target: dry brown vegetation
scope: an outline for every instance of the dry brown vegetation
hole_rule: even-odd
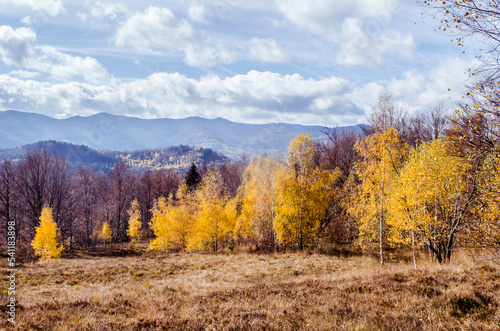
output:
[[[184,253],[163,255],[141,252],[131,255],[115,247],[100,248],[75,252],[58,261],[26,263],[22,266],[18,283],[20,290],[16,330],[207,330],[263,329],[286,330],[308,329],[313,330],[495,330],[500,328],[500,271],[497,267],[485,264],[476,264],[464,257],[450,265],[441,266],[420,261],[418,270],[413,270],[410,264],[390,263],[380,267],[374,259],[366,257],[341,258],[307,253],[291,253],[268,255],[241,253],[226,255]],[[5,317],[1,320],[0,328],[11,330],[11,326]],[[6,294],[2,294],[2,301],[6,301]]]

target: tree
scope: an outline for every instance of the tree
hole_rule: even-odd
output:
[[[500,151],[497,147],[487,156],[482,165],[479,172],[478,197],[478,203],[475,207],[474,218],[470,225],[470,231],[468,234],[468,238],[473,247],[478,247],[482,249],[485,257],[495,263],[500,264]]]
[[[482,66],[475,68],[471,68],[471,73],[480,73],[485,74],[487,80],[498,76],[500,69],[499,63],[500,41],[500,27],[498,23],[500,19],[500,0],[466,0],[462,1],[450,0],[418,0],[432,12],[431,14],[437,13],[439,16],[432,15],[434,19],[438,19],[440,22],[439,30],[443,31],[447,31],[456,36],[451,40],[460,46],[464,47],[468,38],[473,38],[477,45],[474,49],[477,53],[477,59],[482,62]]]
[[[226,243],[231,239],[236,217],[235,212],[235,208],[233,204],[228,203],[229,199],[224,193],[222,177],[217,169],[211,167],[204,175],[200,186],[196,192],[196,200],[197,208],[196,219],[192,235],[190,237],[188,247],[192,249],[200,249],[210,247],[214,252],[218,251],[222,244]]]
[[[193,162],[191,166],[186,175],[185,180],[187,186],[188,186],[191,191],[195,190],[200,183],[201,181],[201,176],[197,169],[196,164]]]
[[[4,160],[0,166],[0,219],[3,237],[5,244],[7,240],[8,227],[15,228],[16,239],[17,245],[16,246],[20,248],[21,224],[19,198],[17,187],[17,169],[11,160]]]
[[[317,147],[319,155],[319,164],[329,170],[341,169],[341,176],[335,183],[335,191],[340,194],[340,198],[331,200],[328,210],[327,217],[325,224],[325,233],[331,241],[339,243],[351,243],[355,237],[355,228],[352,223],[347,212],[347,203],[348,199],[344,196],[346,192],[343,188],[345,187],[349,177],[351,176],[356,158],[356,152],[355,145],[360,136],[354,131],[346,131],[337,128],[327,129],[325,133],[328,139],[324,142],[318,144]]]
[[[169,212],[170,206],[165,197],[161,197],[156,200],[152,212],[152,220],[151,218],[150,226],[154,233],[155,239],[151,241],[149,248],[152,249],[166,251],[171,248],[171,239],[169,223]]]
[[[99,234],[99,238],[105,242],[105,244],[111,242],[112,238],[112,232],[108,223],[109,222],[104,222],[101,230]]]
[[[400,170],[406,157],[407,144],[399,139],[398,132],[392,127],[384,132],[377,132],[361,140],[356,144],[356,148],[360,156],[360,160],[355,164],[354,171],[360,181],[347,211],[358,221],[359,227],[359,239],[363,244],[378,241],[379,249],[380,263],[384,264],[383,247],[386,242],[387,228],[386,230],[387,210],[387,197],[399,175]]]
[[[281,165],[279,161],[272,156],[263,157],[261,156],[251,161],[243,175],[243,182],[238,192],[239,196],[235,199],[241,204],[241,211],[237,219],[234,234],[236,240],[240,241],[249,240],[255,244],[258,249],[264,249],[270,252],[275,251],[276,241],[276,237],[274,229],[274,214],[275,194],[273,185],[276,174]]]
[[[96,224],[98,205],[100,194],[98,178],[92,168],[86,167],[79,167],[76,172],[75,177],[75,183],[76,191],[79,197],[78,201],[80,221],[80,229],[83,230],[84,243],[80,243],[89,246],[92,244],[92,238]]]
[[[457,242],[457,236],[465,227],[470,219],[470,210],[475,194],[468,190],[466,178],[470,164],[460,157],[452,154],[450,142],[444,139],[439,139],[423,144],[413,151],[401,172],[399,183],[399,189],[394,185],[394,194],[388,209],[391,216],[388,222],[394,235],[392,239],[398,242],[407,242],[404,237],[410,232],[412,243],[416,237],[421,239],[420,244],[426,245],[435,255],[439,263],[448,262]],[[418,237],[413,236],[418,233]]]
[[[274,207],[275,217],[274,228],[278,241],[285,247],[291,247],[296,246],[300,249],[316,247],[318,243],[322,222],[324,221],[327,208],[330,201],[333,197],[332,185],[340,176],[340,170],[333,172],[315,167],[314,161],[315,151],[315,145],[310,135],[300,135],[290,142],[288,164],[278,171],[274,185],[275,193],[275,202]]]
[[[180,249],[184,251],[188,244],[189,239],[193,230],[194,216],[195,211],[192,194],[184,182],[180,187],[177,193],[177,201],[174,201],[172,194],[168,200],[161,196],[156,202],[153,209],[153,216],[150,225],[156,237],[150,244],[151,249],[167,250],[170,249]]]
[[[41,213],[40,220],[40,224],[35,230],[36,232],[34,240],[32,241],[32,245],[35,251],[35,254],[41,256],[41,260],[45,260],[56,259],[60,258],[61,252],[63,248],[58,242],[57,238],[59,234],[57,226],[53,219],[52,209],[49,207],[44,207]]]
[[[110,175],[112,186],[112,198],[111,205],[114,210],[113,217],[111,219],[111,225],[114,229],[114,235],[116,236],[116,240],[121,241],[126,240],[127,220],[126,214],[127,210],[127,205],[129,205],[131,200],[132,191],[134,183],[134,177],[130,170],[124,161],[120,160],[114,164],[113,168],[110,173]]]
[[[18,165],[19,192],[24,210],[24,216],[28,224],[29,233],[30,239],[34,237],[35,229],[39,224],[39,219],[44,205],[48,204],[48,197],[51,162],[51,155],[45,150],[38,152],[29,152],[24,159]]]
[[[405,114],[402,108],[397,106],[394,102],[393,97],[388,91],[385,90],[380,92],[377,102],[373,108],[368,118],[368,122],[373,132],[384,132],[390,129],[391,127],[395,129],[401,134],[403,130],[403,121]]]
[[[241,186],[243,173],[247,165],[248,164],[242,161],[236,161],[238,162],[225,163],[220,167],[220,171],[223,181],[223,185],[226,192],[232,199],[236,196],[238,188]]]
[[[129,210],[127,211],[129,215],[127,234],[131,239],[131,244],[132,246],[136,242],[139,237],[139,229],[140,229],[142,225],[140,220],[141,216],[141,213],[139,208],[139,204],[137,199],[135,199],[131,202],[131,206]]]
[[[177,200],[170,212],[170,227],[171,241],[173,246],[183,251],[187,248],[188,242],[193,230],[193,225],[195,221],[194,214],[196,210],[194,203],[194,198],[186,183],[183,183],[177,192]]]

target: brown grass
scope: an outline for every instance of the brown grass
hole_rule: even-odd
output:
[[[18,285],[20,289],[17,322],[14,329],[8,321],[3,307],[0,329],[29,330],[232,330],[240,329],[249,330],[269,329],[282,330],[498,330],[500,326],[500,270],[491,265],[476,265],[465,258],[451,266],[440,266],[420,261],[418,270],[413,270],[411,265],[394,263],[380,267],[375,260],[365,257],[338,258],[323,255],[299,253],[264,255],[241,253],[235,255],[179,254],[164,255],[145,253],[129,256],[117,247],[75,253],[56,262],[36,262],[22,266]],[[2,302],[6,301],[6,294],[2,294]]]

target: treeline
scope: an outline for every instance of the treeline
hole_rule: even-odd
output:
[[[17,164],[7,160],[0,167],[0,217],[6,233],[9,222],[17,223],[18,245],[29,252],[44,206],[51,206],[63,245],[67,248],[97,245],[105,241],[124,242],[148,237],[151,249],[166,251],[202,250],[215,252],[240,246],[252,246],[256,250],[270,252],[285,250],[321,250],[331,244],[363,247],[364,251],[376,252],[383,264],[386,250],[395,247],[413,253],[414,263],[416,254],[425,252],[440,263],[447,262],[458,247],[481,247],[498,256],[500,245],[500,156],[497,141],[498,124],[475,107],[451,117],[441,103],[421,114],[413,115],[397,107],[389,93],[383,92],[369,119],[370,124],[363,135],[330,129],[325,132],[328,138],[325,142],[314,142],[309,135],[299,135],[290,144],[286,162],[267,155],[253,158],[249,163],[242,161],[198,169],[194,163],[186,175],[164,170],[139,174],[132,172],[123,161],[117,162],[109,174],[97,173],[81,166],[76,172],[69,172],[65,158],[53,157],[47,152],[32,152]]]

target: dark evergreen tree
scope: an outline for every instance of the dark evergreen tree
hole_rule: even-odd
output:
[[[194,162],[193,162],[185,177],[186,183],[186,184],[190,189],[191,190],[195,190],[197,186],[201,181],[201,176],[197,169],[197,168]]]

